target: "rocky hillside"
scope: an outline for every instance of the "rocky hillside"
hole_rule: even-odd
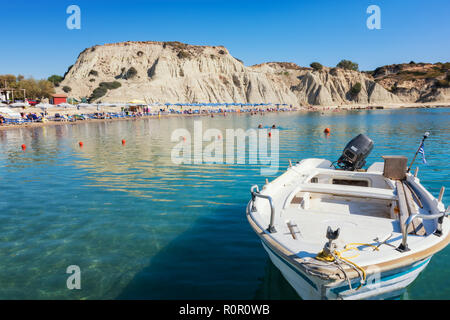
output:
[[[417,63],[411,62],[408,64],[397,64],[380,67],[373,72],[369,73],[376,82],[391,92],[400,97],[403,101],[412,102],[423,102],[446,101],[450,101],[450,63],[438,63],[434,64],[426,63]]]
[[[134,99],[144,100],[148,102],[197,102],[284,103],[296,106],[316,105],[331,106],[346,104],[388,104],[414,100],[410,94],[394,90],[386,77],[391,72],[378,70],[370,74],[336,68],[324,68],[320,72],[309,68],[300,67],[293,63],[273,62],[247,67],[239,59],[235,58],[223,46],[196,46],[175,42],[125,42],[94,46],[83,51],[73,66],[68,69],[63,81],[57,89],[58,93],[65,91],[71,96],[79,99],[85,97],[97,102],[127,102]]]

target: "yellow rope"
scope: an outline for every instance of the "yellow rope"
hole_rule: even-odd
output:
[[[367,246],[372,247],[376,250],[379,250],[379,248],[373,245],[365,243],[350,243],[345,245],[343,250],[339,251],[335,250],[334,253],[338,258],[352,265],[356,268],[362,272],[362,280],[359,286],[356,290],[360,289],[362,285],[362,284],[366,279],[366,273],[364,269],[355,263],[349,260],[350,259],[355,257],[359,255],[360,254],[354,255],[356,256],[348,257],[346,258],[342,256],[342,253],[352,250],[360,250],[359,248],[354,246]],[[329,262],[333,262],[337,259],[331,254],[327,254],[322,250],[317,254],[316,259],[319,260]]]

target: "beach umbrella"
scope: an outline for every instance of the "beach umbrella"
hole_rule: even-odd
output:
[[[146,102],[141,100],[135,99],[133,100],[132,100],[128,103],[135,104],[146,104]]]
[[[66,103],[62,103],[57,105],[58,107],[67,108],[75,108],[76,106]]]
[[[101,103],[103,104],[99,104],[99,106],[104,107],[117,107],[118,105],[119,104],[109,103]]]
[[[24,108],[29,106],[29,104],[21,102],[17,103],[14,103],[8,106],[12,108],[17,108],[21,107]]]
[[[46,103],[40,103],[34,106],[37,108],[44,109],[53,108],[54,106],[54,105]]]
[[[21,114],[7,107],[0,107],[0,114],[6,115],[4,116],[7,118],[21,118]]]
[[[77,107],[84,108],[93,107],[93,105],[91,104],[85,103],[81,103],[77,105]]]

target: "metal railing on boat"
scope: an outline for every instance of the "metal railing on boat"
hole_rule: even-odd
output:
[[[406,251],[410,251],[409,250],[407,243],[408,231],[407,231],[409,226],[415,218],[420,218],[424,220],[431,220],[438,219],[437,229],[434,233],[435,235],[440,236],[442,235],[442,228],[443,218],[449,215],[450,213],[450,206],[449,206],[446,211],[431,215],[420,214],[416,214],[409,216],[405,223],[405,227],[402,231],[402,243],[397,249],[402,252]]]
[[[252,209],[251,207],[252,212],[256,212],[255,202],[255,198],[257,197],[261,198],[266,199],[268,200],[271,208],[271,214],[269,226],[268,225],[267,231],[271,233],[275,233],[276,231],[275,226],[274,228],[275,210],[273,203],[272,197],[265,195],[261,194],[257,185],[253,185],[251,188],[252,202]],[[256,190],[256,191],[253,190],[257,189]]]

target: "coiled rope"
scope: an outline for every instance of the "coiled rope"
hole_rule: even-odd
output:
[[[323,250],[319,252],[315,258],[318,260],[328,262],[335,262],[340,270],[344,273],[345,276],[351,290],[352,290],[351,282],[344,268],[339,263],[344,263],[348,265],[356,271],[361,279],[360,284],[355,290],[360,289],[365,282],[366,278],[366,273],[364,269],[355,263],[348,259],[357,257],[359,254],[352,256],[347,258],[342,256],[343,253],[352,250],[361,250],[356,246],[366,246],[373,247],[375,251],[380,249],[372,244],[362,243],[350,243],[345,245],[343,250],[339,251],[338,250],[330,251],[330,253],[327,253]]]

